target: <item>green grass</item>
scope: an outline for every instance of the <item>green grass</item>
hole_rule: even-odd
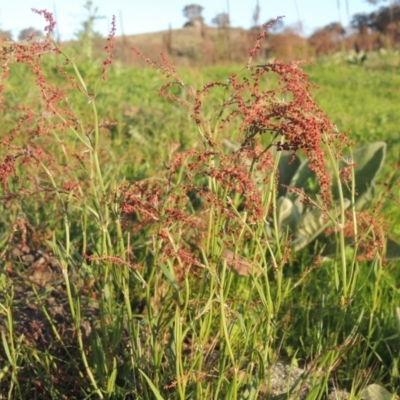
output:
[[[397,105],[400,99],[400,95],[397,90],[400,81],[399,70],[381,70],[371,69],[366,66],[354,66],[343,64],[336,65],[332,64],[323,64],[307,68],[312,81],[321,87],[315,93],[315,98],[321,106],[341,131],[349,131],[350,137],[358,143],[366,143],[376,140],[385,140],[391,145],[399,146],[396,120],[397,110]],[[393,150],[393,155],[397,154],[397,149]]]
[[[385,261],[385,251],[379,247],[380,235],[400,238],[400,187],[397,166],[400,144],[396,127],[398,78],[396,69],[386,69],[387,63],[362,66],[329,63],[306,67],[312,81],[322,88],[314,92],[316,101],[341,131],[348,131],[355,148],[378,140],[388,143],[387,161],[379,178],[373,203],[361,213],[344,206],[344,198],[326,208],[318,195],[309,199],[332,219],[331,232],[299,250],[290,252],[290,238],[278,222],[276,192],[277,155],[269,149],[270,158],[255,157],[256,140],[247,150],[233,154],[223,144],[223,139],[239,140],[240,119],[223,122],[232,91],[217,87],[205,96],[190,95],[209,81],[227,82],[228,76],[241,68],[218,67],[179,71],[182,82],[171,87],[175,102],[159,97],[157,91],[168,79],[152,69],[134,69],[115,64],[97,90],[102,64],[70,61],[63,69],[75,78],[74,65],[80,70],[72,88],[59,75],[55,67],[64,64],[67,53],[57,57],[51,54],[44,58],[43,72],[49,83],[44,90],[48,98],[41,96],[33,75],[25,65],[12,64],[9,77],[1,75],[5,84],[1,126],[2,192],[0,235],[2,257],[0,273],[2,332],[0,394],[9,398],[41,398],[228,399],[263,398],[267,366],[279,362],[309,367],[314,386],[309,398],[325,398],[330,380],[355,395],[370,383],[378,383],[394,394],[400,390],[398,367],[400,333],[395,314],[400,301],[398,261]],[[19,333],[16,315],[23,300],[17,294],[24,263],[10,257],[13,247],[26,239],[29,247],[44,247],[56,255],[62,272],[58,286],[38,288],[25,281],[30,303],[48,315],[49,332],[36,329],[30,338]],[[63,299],[70,330],[60,330],[47,302],[57,291]],[[338,140],[324,148],[327,173],[338,173]],[[176,102],[203,99],[202,124],[195,124],[189,110]],[[316,260],[330,236],[335,238],[335,256],[323,263]],[[350,242],[359,239],[360,248],[346,244],[343,225],[355,219],[363,231],[350,230]],[[252,189],[261,160],[265,163],[260,171],[270,179]],[[361,245],[375,245],[370,258],[364,260]],[[64,93],[54,104],[48,97],[54,87]],[[83,322],[91,312],[91,332],[85,336]],[[240,258],[235,262],[223,256],[225,248]],[[15,175],[6,168],[9,155],[15,163]],[[275,139],[264,133],[261,142],[265,147]],[[278,87],[275,77],[260,85]],[[381,200],[383,209],[374,214],[374,206]],[[318,379],[316,371],[323,371],[326,380]],[[309,182],[317,193],[316,181]]]
[[[400,78],[398,60],[399,56],[395,53],[390,58],[386,54],[380,65],[373,54],[370,61],[365,66],[355,66],[344,63],[338,64],[328,63],[307,68],[311,81],[320,86],[315,92],[315,99],[332,121],[336,123],[340,131],[347,131],[349,136],[358,146],[375,141],[384,141],[388,144],[387,160],[383,171],[378,180],[382,189],[391,200],[385,203],[384,207],[391,225],[392,232],[398,237],[400,236],[399,204],[400,194],[398,185],[393,185],[394,182],[399,182],[400,176],[399,170],[400,138],[397,118],[400,95],[397,89],[400,84]]]

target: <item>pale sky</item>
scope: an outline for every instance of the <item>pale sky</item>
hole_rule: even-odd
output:
[[[203,14],[206,23],[210,24],[213,17],[219,13],[229,10],[231,18],[231,26],[249,28],[252,24],[252,17],[257,0],[93,0],[94,5],[98,7],[98,15],[105,17],[96,22],[96,30],[106,37],[109,30],[109,26],[112,15],[116,15],[117,25],[117,36],[123,33],[127,35],[166,30],[170,26],[174,29],[181,28],[186,21],[182,13],[184,6],[193,3],[198,4],[204,7]],[[345,26],[349,26],[349,18],[356,13],[363,12],[370,12],[376,9],[364,0],[258,0],[261,10],[260,19],[261,23],[278,16],[285,16],[284,21],[285,26],[298,26],[300,21],[303,27],[303,33],[309,35],[317,28],[322,27],[331,22],[339,21]],[[83,6],[87,0],[0,0],[0,30],[11,30],[15,40],[20,30],[32,26],[41,30],[45,25],[41,17],[31,12],[31,8],[44,9],[54,13],[58,22],[58,31],[62,40],[71,39],[80,28],[80,24],[85,18],[87,13]]]

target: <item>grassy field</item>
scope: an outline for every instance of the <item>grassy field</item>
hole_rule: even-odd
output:
[[[397,243],[400,239],[400,136],[397,125],[400,78],[398,54],[371,55],[362,66],[331,59],[303,67],[320,89],[308,88],[300,68],[293,64],[272,63],[270,71],[261,66],[248,70],[242,66],[176,70],[167,62],[147,68],[135,69],[94,60],[80,60],[77,55],[55,51],[49,39],[21,44],[1,43],[1,142],[0,297],[1,362],[0,389],[1,398],[263,399],[270,398],[326,399],[333,387],[348,391],[349,398],[358,398],[373,383],[393,394],[399,392],[400,278]],[[287,393],[277,397],[270,374],[275,365],[288,365]],[[304,370],[296,385],[290,383],[291,368]],[[354,142],[350,145],[343,132]]]
[[[315,93],[315,98],[320,106],[341,131],[346,131],[351,139],[355,142],[355,147],[375,141],[385,141],[388,145],[386,162],[383,172],[378,178],[378,184],[386,195],[384,199],[389,200],[384,205],[392,231],[398,238],[400,234],[399,213],[398,214],[400,194],[398,184],[399,180],[400,133],[397,123],[397,105],[400,100],[400,95],[397,89],[400,83],[399,70],[400,57],[397,53],[372,54],[363,66],[353,65],[343,62],[338,64],[330,62],[315,65],[307,69],[312,82],[320,86]]]

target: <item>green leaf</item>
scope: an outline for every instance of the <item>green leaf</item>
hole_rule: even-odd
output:
[[[386,247],[386,251],[385,258],[388,260],[396,260],[400,259],[400,243],[397,242],[390,238],[387,239]]]
[[[324,214],[319,208],[314,208],[302,215],[298,222],[295,232],[294,236],[294,240],[291,244],[292,248],[296,251],[301,249],[312,241],[325,230],[331,225],[331,220],[324,218]],[[345,198],[344,204],[345,208],[349,207],[351,202]],[[336,209],[337,216],[340,212],[339,203],[335,203],[339,206]]]
[[[3,367],[2,368],[0,371],[0,381],[2,381],[5,376],[8,375],[8,371],[10,370],[11,366],[11,364],[8,364]]]
[[[354,171],[355,175],[355,179],[356,197],[355,196],[356,209],[360,210],[361,208],[365,207],[368,202],[371,201],[374,194],[374,182],[383,165],[386,155],[386,142],[374,142],[358,149],[353,152],[353,162],[356,164]],[[343,196],[346,198],[351,198],[351,187],[343,186]],[[335,182],[332,189],[332,192],[335,199],[339,198],[338,182]],[[344,161],[339,162],[339,168],[342,169],[349,165]],[[349,160],[350,164],[352,161]]]
[[[162,263],[160,268],[163,274],[170,284],[175,290],[178,290],[179,288],[176,281],[173,266],[172,264],[168,262],[167,265],[163,264]]]
[[[306,191],[307,182],[311,181],[317,183],[316,174],[310,169],[309,164],[309,160],[307,159],[300,164],[292,178],[289,185],[292,188],[297,188],[302,189]],[[288,195],[292,198],[299,197],[295,194],[291,193]]]
[[[398,397],[390,393],[384,388],[381,386],[377,384],[371,384],[363,390],[361,395],[361,399],[366,400],[394,400]]]
[[[107,387],[107,393],[109,394],[113,394],[114,392],[117,375],[117,361],[115,357],[114,356],[113,363],[113,369],[111,374],[109,377]]]
[[[305,213],[300,219],[296,228],[293,242],[291,243],[291,247],[296,251],[301,249],[304,247],[314,239],[321,233],[325,230],[331,221],[324,221],[323,212],[319,209],[314,209]]]
[[[3,347],[5,351],[7,358],[11,365],[13,364],[13,357],[12,359],[10,350],[5,333],[2,330],[1,334],[3,345]]]
[[[292,152],[286,151],[281,151],[278,167],[279,174],[278,193],[278,197],[286,195],[287,189],[281,185],[289,186],[293,177],[300,166],[301,162],[298,156]]]
[[[144,377],[152,391],[154,395],[157,400],[164,400],[162,396],[160,394],[158,390],[154,385],[152,381],[150,379],[145,373],[145,372],[140,369],[139,370],[140,374]]]
[[[6,275],[2,273],[0,273],[0,291],[4,291],[6,288]]]
[[[292,214],[294,206],[292,201],[289,198],[285,197],[280,197],[277,202],[277,207],[278,225],[280,229],[283,226],[288,225],[291,219]]]
[[[221,140],[224,147],[228,152],[233,153],[239,150],[241,146],[240,142],[234,141],[225,138]]]
[[[302,212],[302,208],[303,204],[297,200],[299,200],[299,198],[294,202],[287,197],[280,197],[277,202],[277,206],[278,226],[280,230],[285,230],[288,226],[292,230],[294,230],[300,218]]]

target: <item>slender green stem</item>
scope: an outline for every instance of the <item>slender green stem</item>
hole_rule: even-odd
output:
[[[174,338],[175,340],[175,363],[177,382],[179,396],[181,400],[185,400],[185,386],[186,386],[185,382],[186,378],[184,375],[184,370],[182,362],[182,341],[183,343],[182,330],[181,319],[180,306],[178,303],[175,308]]]
[[[346,249],[344,233],[344,229],[346,221],[345,216],[345,209],[344,198],[340,175],[340,173],[337,159],[335,158],[326,135],[325,133],[325,139],[328,156],[336,179],[338,184],[339,200],[339,222],[336,226],[339,232],[339,238],[340,256],[342,268],[342,281],[343,297],[345,301],[348,296],[348,273],[347,268],[346,253]]]

